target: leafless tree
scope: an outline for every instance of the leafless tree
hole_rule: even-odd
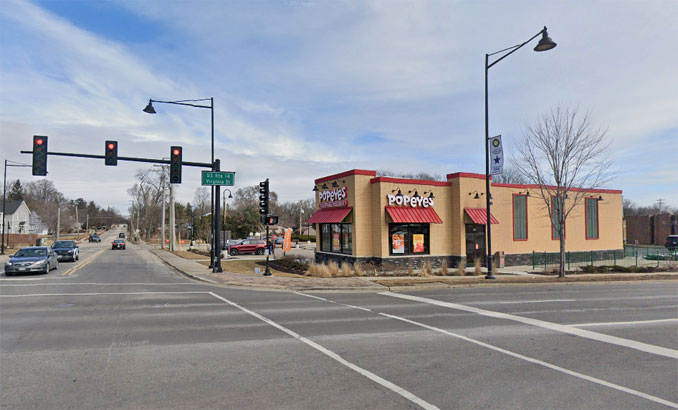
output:
[[[211,199],[211,194],[209,189],[204,187],[200,187],[195,190],[193,202],[193,207],[194,211],[197,215],[202,216],[212,211],[210,203]]]
[[[160,224],[160,219],[163,196],[163,188],[167,183],[167,176],[163,169],[155,168],[151,168],[146,170],[138,170],[136,175],[138,182],[126,192],[134,199],[134,205],[132,206],[131,213],[137,212],[142,220],[139,224],[143,232],[145,238],[149,239],[151,235],[155,232]]]
[[[514,165],[508,165],[503,167],[503,173],[492,177],[492,183],[513,184],[527,184],[528,182],[527,178],[520,172],[519,168]]]
[[[611,178],[609,173],[611,162],[607,154],[609,145],[606,136],[606,130],[594,127],[588,114],[580,115],[576,109],[556,107],[539,118],[534,125],[528,125],[518,149],[518,161],[514,161],[521,174],[531,183],[540,186],[539,194],[551,216],[551,222],[558,235],[560,243],[560,254],[559,277],[565,277],[565,236],[564,231],[566,220],[576,206],[581,203],[591,190],[599,188]]]

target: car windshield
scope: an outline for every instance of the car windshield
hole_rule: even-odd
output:
[[[124,241],[122,240],[116,240],[113,242],[118,243],[124,243]]]
[[[53,245],[53,247],[59,247],[63,248],[74,247],[74,243],[71,241],[56,241]]]
[[[35,257],[46,256],[47,254],[47,250],[45,249],[20,249],[15,255],[15,257]]]

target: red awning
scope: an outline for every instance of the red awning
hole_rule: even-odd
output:
[[[464,208],[465,213],[469,216],[474,223],[479,224],[486,225],[487,221],[487,208]],[[490,219],[492,224],[499,224],[498,220],[490,213]]]
[[[390,207],[388,206],[385,208],[394,223],[443,223],[443,222],[432,207]]]
[[[343,207],[341,208],[319,209],[310,217],[307,223],[311,224],[318,223],[339,223],[343,221],[348,214],[352,209],[351,207]]]

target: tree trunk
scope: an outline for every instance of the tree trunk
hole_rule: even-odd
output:
[[[560,250],[559,273],[559,278],[565,278],[565,228],[564,223],[563,206],[559,211],[559,216],[560,221],[558,231],[559,229],[559,236],[560,238],[559,243]]]

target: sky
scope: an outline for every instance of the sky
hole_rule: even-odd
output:
[[[149,99],[169,101],[214,98],[215,154],[224,170],[236,172],[235,190],[268,179],[282,202],[313,198],[314,179],[352,169],[387,170],[397,173],[444,175],[455,172],[484,173],[484,55],[522,43],[546,27],[557,48],[540,54],[532,51],[537,39],[489,69],[489,133],[502,135],[508,165],[526,128],[555,106],[570,107],[589,114],[594,125],[607,130],[613,177],[603,188],[622,189],[624,197],[640,205],[653,205],[658,199],[678,208],[678,0],[471,1],[379,0],[374,1],[310,0],[76,0],[0,0],[0,159],[30,163],[31,157],[18,151],[32,149],[32,135],[48,135],[50,151],[104,155],[104,140],[118,140],[120,157],[168,158],[170,145],[182,145],[184,161],[210,162],[210,109],[155,103],[156,116],[142,112]],[[150,165],[120,161],[117,167],[106,167],[102,160],[49,156],[48,176],[69,199],[81,197],[126,213],[131,199],[126,190],[135,183],[135,172]],[[191,202],[200,183],[200,169],[183,167],[183,183],[176,189],[178,202]],[[27,168],[9,168],[7,179],[36,180]]]

